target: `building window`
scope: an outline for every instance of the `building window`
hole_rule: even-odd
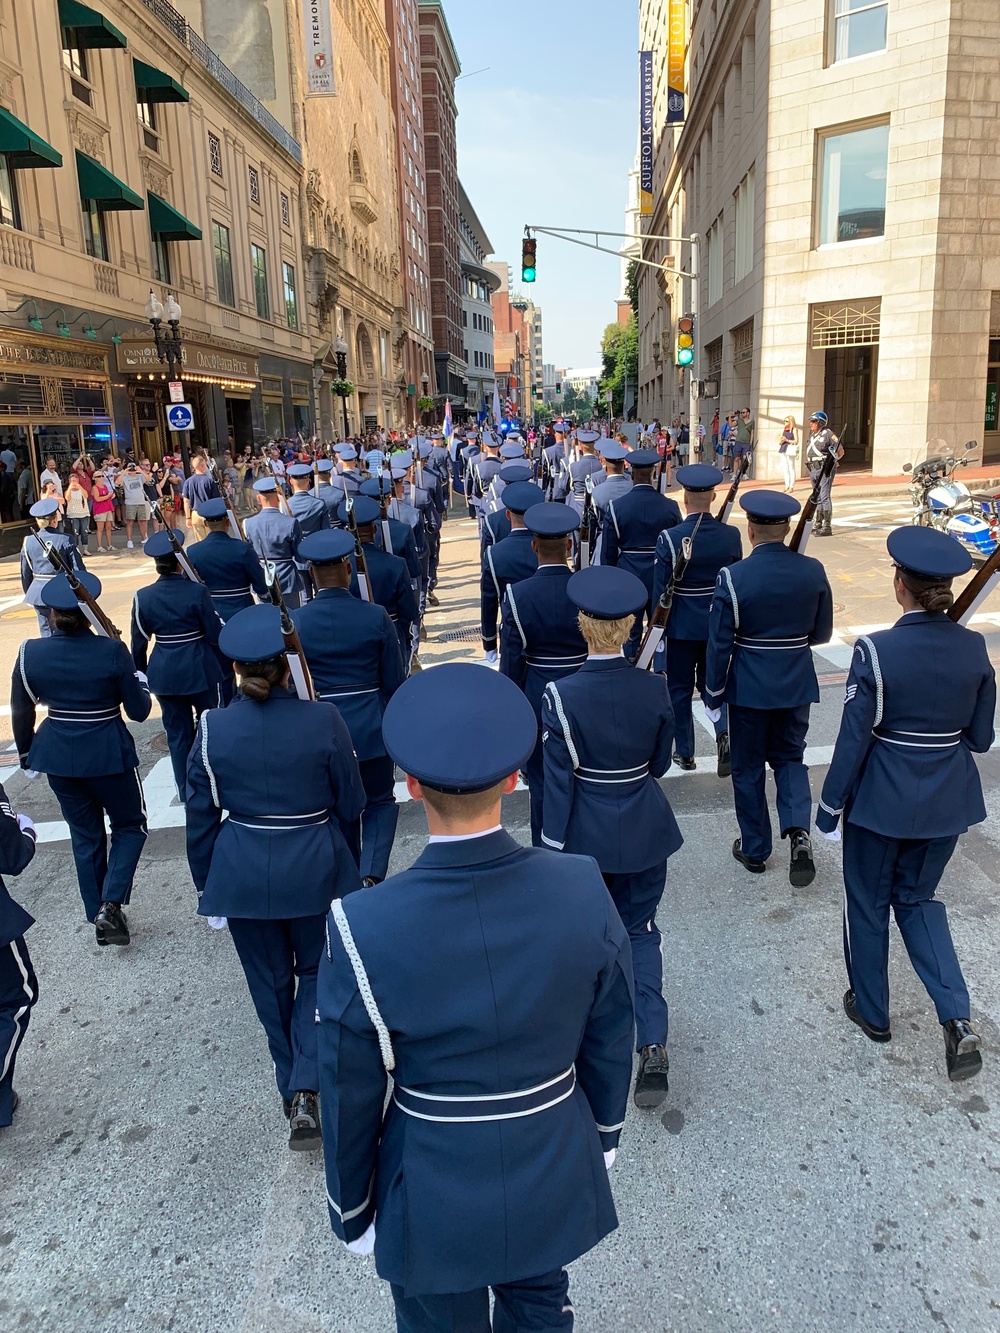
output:
[[[882,237],[885,229],[889,126],[884,124],[850,132],[827,135],[822,140],[822,183],[820,205],[819,243],[823,245]]]
[[[20,229],[21,225],[15,173],[10,167],[8,157],[0,155],[0,224],[10,227]]]
[[[213,220],[212,230],[216,275],[217,297],[220,304],[235,307],[235,298],[229,228]]]
[[[388,379],[388,340],[387,336],[384,332],[380,332],[380,358],[382,379]]]
[[[153,268],[156,281],[168,286],[172,284],[170,262],[169,243],[160,236],[155,234],[152,239]]]
[[[298,330],[297,302],[294,266],[284,262],[283,269],[284,297],[288,327],[293,330]]]
[[[282,193],[280,196],[280,208],[282,225],[290,228],[290,206],[288,194]]]
[[[249,195],[251,203],[258,205],[260,204],[260,197],[259,174],[255,167],[251,166],[248,168],[249,184]]]
[[[108,249],[104,217],[96,201],[86,199],[82,204],[83,229],[86,253],[92,257],[104,262],[108,262]]]
[[[833,0],[834,10],[834,61],[841,61],[886,50],[887,44],[887,28],[888,0]]]
[[[71,77],[71,89],[74,97],[89,106],[93,105],[93,94],[90,86],[89,65],[86,50],[72,45],[73,39],[69,29],[63,29],[63,62]]]
[[[221,141],[215,134],[209,133],[208,138],[209,148],[210,166],[212,173],[221,178],[223,175],[222,154]]]
[[[159,152],[159,138],[157,117],[155,105],[141,100],[137,105],[137,113],[142,130],[142,139],[146,148],[154,152]]]
[[[738,284],[752,272],[754,260],[754,236],[755,190],[754,170],[752,167],[740,184],[735,195],[735,240],[734,283]]]
[[[721,300],[723,292],[723,251],[724,235],[723,220],[721,215],[708,231],[707,242],[708,301],[709,307]]]
[[[262,247],[252,244],[251,249],[252,270],[257,316],[263,320],[270,320],[270,314],[266,264],[266,253]]]

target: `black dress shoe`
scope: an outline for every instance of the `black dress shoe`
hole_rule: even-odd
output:
[[[789,881],[794,888],[806,887],[814,881],[816,872],[812,852],[811,836],[803,829],[794,829],[789,832],[790,850],[790,858]]]
[[[379,877],[370,876],[362,878],[362,888],[369,888],[373,887],[382,881]]]
[[[696,770],[697,765],[695,757],[684,757],[676,752],[673,755],[673,764],[684,771],[692,771]]]
[[[641,1049],[633,1098],[636,1106],[643,1109],[655,1108],[665,1100],[669,1089],[668,1077],[669,1069],[669,1060],[666,1048],[662,1045],[648,1045]]]
[[[891,1041],[891,1030],[887,1028],[877,1028],[871,1025],[858,1013],[856,1005],[856,996],[852,990],[847,990],[844,995],[843,1004],[846,1015],[853,1022],[875,1043],[885,1043]]]
[[[291,1099],[282,1098],[283,1112],[286,1120],[290,1120],[293,1107],[293,1100]]]
[[[289,1141],[289,1148],[294,1151],[309,1151],[318,1149],[323,1145],[317,1094],[311,1091],[300,1091],[295,1094],[290,1116],[291,1131]]]
[[[982,1056],[980,1050],[981,1039],[968,1020],[954,1019],[942,1024],[946,1048],[946,1059],[948,1076],[951,1081],[961,1081],[974,1077],[979,1074],[982,1068]]]
[[[732,855],[749,873],[756,874],[761,874],[765,872],[767,862],[750,858],[743,852],[741,844],[741,838],[737,838],[734,842],[732,850]]]
[[[720,778],[730,777],[732,772],[730,740],[727,732],[722,732],[717,739],[717,751],[718,755],[717,774]]]
[[[438,607],[440,604],[438,599],[433,591],[429,591],[427,595],[427,604],[433,607]]]
[[[101,946],[114,945],[124,946],[130,944],[130,935],[125,915],[119,903],[112,902],[103,902],[95,920],[96,943]]]

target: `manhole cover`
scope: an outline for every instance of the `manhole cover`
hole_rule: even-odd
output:
[[[168,753],[168,746],[165,732],[161,732],[154,736],[150,742],[150,748],[155,751],[161,753]]]
[[[481,633],[479,629],[473,628],[464,628],[447,631],[437,636],[436,642],[447,643],[477,643],[481,642]]]

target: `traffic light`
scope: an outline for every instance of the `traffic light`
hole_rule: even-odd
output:
[[[522,245],[522,281],[526,283],[534,283],[536,279],[536,263],[537,241],[533,238],[524,238]]]
[[[695,358],[695,337],[694,320],[688,316],[678,319],[675,348],[675,364],[681,368],[687,368],[693,365]]]

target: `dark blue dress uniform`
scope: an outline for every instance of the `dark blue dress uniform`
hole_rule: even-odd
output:
[[[124,643],[97,635],[88,627],[74,633],[54,632],[50,639],[22,643],[12,677],[11,700],[13,733],[23,768],[45,773],[69,828],[81,896],[88,921],[94,922],[104,903],[123,905],[130,900],[134,876],[147,836],[146,814],[134,741],[121,717],[122,706],[132,721],[144,722],[152,708],[149,690]],[[78,604],[62,574],[48,584],[43,594],[46,606],[69,610]],[[48,705],[48,716],[35,731],[37,704]],[[101,592],[98,579],[81,575],[94,596]],[[110,855],[104,821],[105,812],[111,824]]]
[[[203,540],[189,546],[186,551],[189,560],[208,588],[216,611],[224,623],[240,611],[254,605],[254,594],[262,601],[270,600],[260,561],[250,544],[233,537],[226,531],[212,531]],[[199,515],[208,522],[227,517],[225,503],[222,499],[206,502],[198,508]]]
[[[491,487],[491,497],[486,506],[480,531],[480,555],[481,567],[485,561],[487,548],[509,536],[512,529],[502,497],[507,486],[520,482],[532,481],[532,469],[526,465],[517,462],[504,465]]]
[[[816,827],[829,835],[843,818],[845,895],[844,944],[850,988],[857,1016],[886,1041],[889,1028],[888,951],[889,912],[891,908],[913,966],[933,1001],[941,1024],[970,1018],[969,995],[950,935],[945,907],[934,895],[961,834],[987,817],[973,753],[986,753],[994,742],[995,676],[982,635],[955,623],[944,613],[916,610],[905,613],[893,628],[860,638],[855,646],[839,736],[819,804]],[[933,530],[902,528],[891,533],[888,550],[899,567],[921,578],[946,582],[972,565],[968,553],[950,538]],[[957,1063],[951,1077],[969,1077],[980,1065],[977,1043],[967,1049],[977,1059]]]
[[[636,1049],[660,1047],[655,1058],[663,1064],[662,1079],[640,1078],[635,1099],[639,1105],[657,1106],[666,1094],[667,1005],[663,995],[661,937],[655,918],[665,886],[668,860],[684,841],[658,781],[670,768],[674,729],[670,701],[661,677],[633,668],[624,657],[591,656],[575,675],[547,684],[542,703],[544,774],[543,845],[595,859],[630,937],[635,979]],[[645,606],[645,584],[623,570],[593,567],[572,576],[566,588],[571,602],[588,616],[608,620],[624,618]]]
[[[542,697],[547,684],[578,671],[587,658],[587,647],[579,629],[577,608],[569,601],[566,589],[573,572],[565,564],[541,565],[529,579],[508,585],[503,607],[500,670],[524,692],[539,719],[536,746],[524,769],[529,790],[532,845],[541,845],[543,797],[543,762],[540,720]],[[576,514],[566,506],[555,502],[535,506],[525,514],[525,522],[534,535],[553,538],[569,536],[576,528]]]
[[[385,521],[389,530],[389,553],[397,556],[405,561],[412,581],[420,579],[421,569],[414,533],[416,527],[389,512]],[[360,494],[379,502],[383,496],[391,498],[392,486],[390,481],[383,477],[369,479],[361,485]],[[376,530],[376,542],[382,550],[386,549],[382,520],[380,518]]]
[[[42,594],[46,586],[58,573],[46,556],[43,543],[51,544],[67,563],[78,572],[85,568],[74,537],[41,528],[38,533],[31,533],[23,540],[20,557],[20,577],[26,603],[36,609],[41,637],[47,637],[51,634],[47,609],[42,602]],[[33,518],[51,518],[58,510],[58,502],[54,499],[45,499],[36,502],[29,511]]]
[[[389,700],[406,676],[397,632],[383,607],[364,603],[345,588],[320,588],[310,604],[293,614],[318,697],[337,706],[350,732],[367,800],[362,818],[361,873],[364,880],[381,881],[387,873],[398,817],[394,788],[394,765],[386,752],[382,737],[382,717]],[[348,559],[355,548],[350,534],[341,530],[306,538],[300,550],[303,559],[316,566],[333,565]]]
[[[625,653],[634,660],[642,640],[645,619],[651,615],[657,541],[662,531],[677,526],[683,519],[676,501],[659,493],[650,483],[633,485],[632,490],[609,504],[602,530],[601,564],[623,568],[641,578],[648,590],[650,599],[644,613],[637,616]],[[659,459],[655,451],[633,451],[628,458],[630,466],[653,467]]]
[[[303,588],[303,583],[297,564],[297,551],[302,538],[302,531],[297,520],[275,509],[264,509],[244,521],[244,529],[247,540],[262,561],[274,563],[278,585],[289,608],[293,609],[300,605]],[[276,491],[277,487],[273,478],[263,478],[254,484],[255,492],[268,493]]]
[[[292,1117],[292,1147],[317,1147],[316,974],[325,939],[325,919],[331,900],[361,886],[357,866],[358,824],[365,798],[347,727],[334,704],[298,700],[293,690],[275,686],[265,701],[254,701],[240,692],[230,707],[203,714],[189,763],[187,794],[187,855],[199,900],[198,915],[227,919],[257,1013],[267,1035],[277,1086]],[[222,629],[221,647],[235,662],[268,661],[284,651],[277,609],[261,606],[240,613]]]
[[[534,535],[524,527],[513,528],[508,535],[486,549],[481,571],[480,599],[481,603],[481,630],[484,653],[491,654],[497,653],[497,624],[507,587],[530,577],[538,567],[538,560],[532,545]],[[528,509],[543,502],[545,496],[539,486],[529,482],[520,482],[507,487],[505,491],[505,509],[522,517]]]
[[[670,578],[684,538],[693,538],[692,558],[677,589],[667,625],[665,665],[674,717],[677,752],[682,759],[694,759],[695,742],[692,701],[695,688],[705,699],[705,673],[711,604],[719,571],[742,560],[742,543],[738,528],[718,522],[710,513],[689,514],[681,523],[663,531],[657,541],[653,589],[653,606],[659,601]],[[706,465],[694,465],[678,469],[677,479],[681,486],[695,491],[712,490],[724,480],[720,470]],[[725,704],[715,725],[717,737],[729,731]]]
[[[4,882],[0,878],[0,1128],[11,1125],[14,1107],[13,1081],[16,1057],[27,1030],[31,1011],[38,998],[38,984],[24,937],[35,921],[11,896]],[[0,784],[0,874],[19,875],[34,857],[36,841],[33,823],[25,817],[18,818],[11,808],[4,788]]]
[[[317,464],[317,475],[313,493],[327,508],[329,519],[327,527],[336,526],[338,507],[344,502],[345,496],[339,476],[335,474],[335,465],[331,459],[320,459]]]
[[[149,689],[159,702],[179,798],[183,801],[188,755],[194,740],[197,720],[206,709],[221,706],[224,675],[216,652],[222,624],[208,588],[178,573],[161,574],[155,583],[139,590],[134,597],[131,619],[131,654],[138,670],[147,673]],[[167,532],[160,532],[144,544],[144,554],[155,559],[173,554]],[[177,531],[176,536],[183,544],[183,534]],[[150,654],[150,644],[155,638],[155,646]]]
[[[408,663],[414,650],[415,632],[419,628],[420,613],[416,595],[411,584],[407,568],[403,560],[382,550],[372,542],[363,542],[363,549],[374,603],[384,608],[396,629],[404,662]],[[378,506],[366,497],[360,496],[355,502],[356,517],[360,526],[374,524],[378,517]],[[355,558],[351,556],[352,572],[350,591],[357,599],[361,597]],[[338,513],[342,522],[347,523],[347,510],[343,506]]]
[[[348,1244],[373,1237],[377,1271],[391,1284],[400,1330],[488,1329],[488,1287],[496,1293],[495,1329],[572,1328],[565,1267],[616,1228],[616,1217],[601,1150],[615,1149],[625,1117],[632,1058],[631,970],[627,937],[593,861],[520,846],[500,828],[458,841],[432,841],[411,869],[334,907],[318,993],[326,1175],[331,1227]],[[508,682],[478,666],[450,664],[409,679],[388,707],[384,726],[387,747],[400,767],[425,785],[460,793],[489,789],[523,765],[535,741],[533,712]],[[455,724],[442,735],[439,718],[447,711]],[[387,1070],[393,1074],[392,1097],[386,1108]],[[481,733],[484,716],[501,724]]]
[[[828,643],[833,631],[833,597],[823,564],[776,541],[758,544],[744,560],[720,570],[712,602],[704,700],[712,710],[728,704],[735,807],[743,841],[735,848],[758,868],[772,853],[772,833],[765,791],[765,766],[769,764],[774,773],[782,838],[797,830],[808,830],[812,818],[808,771],[803,762],[810,707],[820,696],[810,645]],[[783,523],[801,507],[791,496],[757,490],[739,501],[754,524]]]
[[[289,511],[299,524],[303,537],[332,526],[330,510],[323,501],[309,491],[298,491],[294,490],[288,501]],[[308,464],[293,464],[288,470],[289,477],[300,481],[313,475],[313,469]]]

